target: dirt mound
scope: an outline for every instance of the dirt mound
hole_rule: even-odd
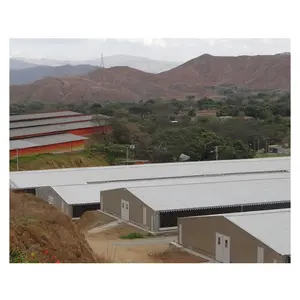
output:
[[[109,223],[113,221],[115,221],[115,219],[107,215],[97,211],[87,211],[81,216],[79,220],[76,221],[76,224],[79,229],[83,232],[85,232],[94,227],[104,225]]]
[[[10,251],[25,253],[35,253],[35,257],[45,262],[53,262],[53,258],[63,263],[90,263],[97,262],[96,258],[83,235],[69,217],[61,213],[54,207],[43,201],[34,195],[26,194],[18,194],[11,192],[10,197]]]

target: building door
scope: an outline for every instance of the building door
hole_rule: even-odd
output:
[[[223,259],[223,263],[230,263],[230,237],[228,236],[223,235],[223,240],[222,251]]]
[[[147,210],[146,206],[143,206],[143,224],[146,225],[147,223]]]
[[[264,263],[264,248],[260,247],[257,247],[257,263]]]
[[[121,199],[121,219],[126,220],[124,221],[129,221],[129,202],[125,200]]]
[[[48,199],[48,203],[52,205],[54,204],[54,198],[51,196],[49,196]]]
[[[230,263],[230,237],[219,233],[216,233],[216,238],[215,253],[215,257],[216,261],[224,263]]]
[[[178,240],[179,244],[182,244],[182,224],[179,224],[179,233]]]
[[[222,246],[222,239],[223,235],[218,233],[216,233],[216,240],[215,253],[215,257],[216,261],[221,262],[223,261]]]

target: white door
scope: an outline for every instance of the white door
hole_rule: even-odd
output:
[[[179,224],[179,233],[178,240],[179,244],[182,244],[182,224]]]
[[[143,224],[146,225],[147,223],[147,210],[146,206],[143,206]]]
[[[54,203],[54,198],[51,196],[49,196],[48,199],[48,203],[53,205]]]
[[[129,202],[125,200],[121,199],[121,219],[126,220],[124,221],[129,221]]]
[[[222,239],[223,235],[219,233],[216,233],[216,237],[215,250],[215,257],[216,261],[221,262],[223,261],[222,246]]]
[[[257,247],[257,263],[264,263],[264,248],[260,247]]]
[[[216,233],[215,252],[215,257],[216,261],[224,263],[230,263],[230,237],[219,233]]]
[[[223,257],[223,263],[230,263],[230,237],[223,235],[222,255]]]

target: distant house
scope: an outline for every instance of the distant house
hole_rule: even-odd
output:
[[[289,155],[290,154],[290,150],[289,148],[285,148],[279,145],[269,145],[268,148],[268,153],[281,154]]]
[[[220,116],[219,119],[220,121],[224,121],[234,118],[231,116]]]

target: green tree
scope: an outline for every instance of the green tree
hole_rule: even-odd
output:
[[[89,107],[91,113],[94,114],[99,114],[102,112],[100,112],[102,108],[102,105],[99,103],[93,103],[90,107],[90,109]]]
[[[115,119],[111,121],[112,130],[113,138],[118,144],[131,144],[131,141],[132,139],[130,131],[124,123],[119,121]]]
[[[191,117],[195,117],[196,116],[196,112],[195,109],[191,109],[188,113],[188,116]]]

